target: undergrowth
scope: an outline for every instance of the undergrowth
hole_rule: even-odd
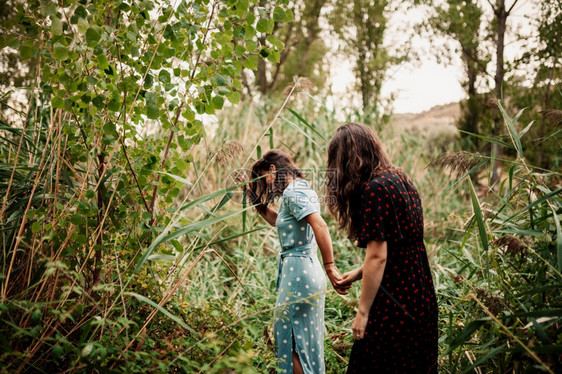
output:
[[[68,224],[97,219],[97,211],[64,194],[55,202],[44,196],[27,214],[26,237],[33,251],[25,262],[13,264],[20,271],[28,266],[28,282],[0,305],[0,361],[4,371],[79,371],[241,373],[275,372],[273,347],[270,339],[279,246],[274,229],[265,225],[246,203],[232,176],[235,170],[246,168],[266,150],[273,147],[287,150],[322,196],[327,141],[337,126],[349,120],[362,121],[376,128],[393,161],[411,175],[424,202],[425,236],[439,301],[440,323],[440,372],[555,372],[561,368],[562,256],[560,172],[536,169],[526,163],[518,138],[523,136],[518,123],[505,113],[506,129],[511,138],[500,143],[516,151],[518,158],[502,160],[506,171],[497,186],[487,186],[488,156],[471,155],[476,161],[463,169],[458,167],[466,155],[455,152],[456,143],[449,144],[448,158],[427,167],[443,150],[429,150],[418,134],[406,133],[373,117],[344,116],[329,110],[297,87],[284,102],[267,101],[227,107],[221,116],[203,118],[204,140],[184,155],[191,163],[186,174],[165,173],[161,183],[170,184],[162,198],[173,197],[165,207],[166,224],[148,227],[141,216],[124,216],[125,209],[116,206],[109,217],[119,229],[104,233],[106,244],[98,281],[90,284],[82,271],[92,265],[81,261],[80,232],[63,254],[57,252],[63,242],[56,238]],[[352,343],[351,328],[360,289],[355,285],[348,296],[340,296],[329,288],[326,300],[326,330],[325,353],[328,373],[343,373]],[[30,188],[46,188],[49,179],[34,184],[32,171],[18,170],[3,230],[3,239],[6,244],[11,221],[17,218]],[[362,251],[341,234],[330,214],[322,211],[332,234],[337,265],[343,273],[362,262]],[[23,132],[4,123],[2,171],[7,175],[14,160],[14,142]],[[21,157],[39,157],[35,147],[50,150],[42,137],[46,130],[38,121],[36,129],[22,136],[25,141]],[[39,218],[49,213],[58,203],[66,213],[58,227],[43,225]],[[116,178],[107,187],[120,194],[124,185]],[[36,297],[47,285],[52,291],[48,298]],[[4,251],[4,269],[9,258]]]

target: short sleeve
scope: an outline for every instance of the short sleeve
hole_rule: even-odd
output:
[[[366,248],[368,242],[373,240],[380,241],[397,241],[402,239],[402,235],[400,230],[392,196],[387,190],[385,186],[375,181],[371,181],[366,187],[361,197],[361,214],[363,221],[357,236],[357,245],[362,248]]]
[[[319,211],[318,204],[314,202],[318,200],[315,192],[309,188],[303,190],[286,190],[284,196],[286,200],[287,206],[290,214],[293,215],[296,220],[299,221],[303,218],[311,214]]]

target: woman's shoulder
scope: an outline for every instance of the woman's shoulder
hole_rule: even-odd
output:
[[[392,171],[389,171],[376,175],[370,179],[366,185],[366,189],[373,188],[371,187],[383,186],[387,185],[393,182],[398,176],[396,172]]]
[[[407,175],[403,171],[396,169],[379,174],[375,176],[366,184],[365,189],[366,191],[375,189],[380,188],[388,188],[391,186],[395,186],[403,184],[411,184]]]
[[[292,196],[305,194],[306,195],[316,192],[311,188],[306,180],[298,178],[290,182],[283,192],[283,197],[292,197]]]

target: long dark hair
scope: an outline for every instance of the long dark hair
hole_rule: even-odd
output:
[[[264,156],[254,163],[251,169],[251,179],[259,178],[248,184],[248,196],[251,203],[255,205],[259,209],[264,209],[276,198],[282,195],[288,184],[288,177],[297,178],[302,178],[303,174],[294,164],[290,156],[278,149],[271,149]],[[276,169],[276,177],[271,189],[268,188],[265,178],[260,178],[261,173],[269,171],[270,165],[274,165]]]
[[[330,172],[326,181],[327,185],[327,204],[331,213],[335,216],[340,228],[347,232],[350,239],[356,240],[362,221],[360,214],[360,197],[368,182],[376,176],[392,170],[399,170],[392,163],[382,147],[382,143],[371,128],[365,125],[357,123],[347,123],[337,129],[328,146],[328,158],[327,167]]]

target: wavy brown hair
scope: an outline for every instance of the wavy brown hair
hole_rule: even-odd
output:
[[[288,177],[295,178],[302,178],[303,174],[294,164],[290,156],[278,149],[271,149],[264,156],[254,163],[251,169],[251,179],[254,179],[248,185],[247,193],[251,203],[255,205],[257,209],[264,209],[276,198],[282,195],[288,184]],[[270,165],[274,165],[276,169],[276,176],[272,189],[268,188],[265,178],[261,177],[261,173],[269,171]]]
[[[381,142],[372,129],[365,125],[357,123],[347,123],[337,129],[328,146],[328,156],[327,167],[329,171],[326,181],[327,187],[327,204],[330,211],[335,217],[341,229],[347,232],[350,240],[356,240],[362,223],[360,212],[361,194],[365,188],[367,183],[376,176],[387,172],[399,169],[394,166],[383,149]]]

